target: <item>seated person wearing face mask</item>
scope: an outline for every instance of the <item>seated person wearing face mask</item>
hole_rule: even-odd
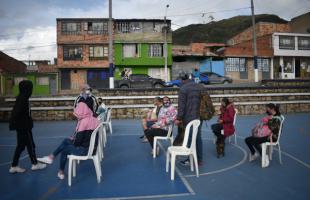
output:
[[[91,90],[92,90],[88,84],[84,84],[80,86],[81,93],[80,94],[76,99],[74,103],[74,108],[76,108],[77,104],[81,102],[84,102],[93,112],[95,116],[98,108],[98,104],[95,96],[93,94],[92,96]]]
[[[158,115],[157,120],[152,126],[144,131],[147,138],[153,150],[153,141],[155,136],[165,136],[168,134],[169,124],[170,126],[174,122],[176,118],[177,112],[176,108],[172,105],[170,100],[169,97],[165,96],[164,98],[163,96],[163,105],[160,110]],[[159,151],[159,148],[157,148],[157,155]]]
[[[267,116],[263,117],[256,125],[252,130],[252,136],[246,138],[245,141],[250,151],[249,156],[249,160],[250,162],[258,158],[262,153],[261,147],[260,144],[270,141],[275,142],[277,141],[279,126],[280,128],[280,124],[283,119],[279,110],[278,106],[272,103],[270,103],[266,105],[266,112]],[[275,122],[275,125],[272,125],[273,121]],[[266,158],[268,161],[268,156]],[[277,128],[272,128],[275,127]]]

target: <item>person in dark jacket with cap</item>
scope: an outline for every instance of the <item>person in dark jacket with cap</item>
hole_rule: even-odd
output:
[[[179,77],[182,81],[182,83],[178,96],[178,112],[177,117],[176,124],[183,124],[185,130],[186,125],[191,121],[196,119],[200,119],[200,95],[203,88],[201,85],[196,83],[192,81],[190,81],[189,76],[188,74],[184,72],[180,72]],[[196,146],[198,162],[199,165],[202,165],[202,147],[201,130],[202,120],[198,129],[197,137],[196,142]],[[187,159],[183,161],[181,161],[181,164],[185,165],[189,165],[189,160]],[[190,135],[189,142],[191,139],[191,133]]]
[[[19,83],[19,94],[16,99],[15,104],[12,111],[10,120],[9,125],[9,130],[16,130],[17,134],[17,144],[14,155],[12,164],[9,170],[10,173],[22,173],[26,171],[26,170],[18,166],[19,159],[26,146],[32,165],[31,170],[35,170],[44,169],[46,166],[46,164],[38,163],[35,151],[35,146],[32,133],[33,123],[30,110],[29,99],[32,93],[33,86],[31,81],[27,80],[24,80]]]

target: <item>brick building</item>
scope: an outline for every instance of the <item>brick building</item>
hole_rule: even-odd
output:
[[[229,40],[228,41],[229,46],[226,47],[220,50],[218,53],[224,57],[225,65],[225,75],[230,76],[234,81],[239,82],[254,82],[254,78],[253,45],[253,34],[252,27],[250,27],[243,31]],[[257,50],[258,62],[259,80],[266,79],[273,79],[275,75],[274,69],[273,56],[274,55],[273,46],[272,34],[276,32],[287,32],[291,30],[288,24],[281,24],[265,22],[260,22],[255,25],[255,27],[257,38]]]
[[[57,67],[60,72],[60,85],[62,90],[78,90],[80,84],[88,83],[94,88],[107,88],[109,83],[108,77],[109,73],[108,50],[108,19],[102,18],[57,18]]]

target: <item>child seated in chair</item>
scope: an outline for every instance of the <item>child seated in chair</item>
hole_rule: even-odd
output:
[[[44,163],[51,164],[53,163],[53,161],[58,154],[61,153],[60,162],[60,167],[57,175],[59,179],[64,179],[64,171],[67,159],[67,156],[72,154],[75,155],[81,155],[79,156],[87,155],[89,146],[90,144],[90,140],[92,132],[96,129],[99,124],[98,119],[94,117],[92,111],[84,102],[80,102],[75,109],[73,114],[78,120],[74,135],[70,137],[63,140],[63,141],[53,153],[47,156],[41,157],[43,158],[38,158],[39,161]]]
[[[283,120],[280,113],[278,105],[272,104],[274,103],[270,103],[266,105],[266,112],[267,116],[263,117],[260,121],[252,130],[252,136],[245,138],[245,142],[250,150],[249,157],[249,161],[251,162],[258,158],[260,154],[261,155],[262,155],[261,144],[267,142],[276,142],[278,139],[279,130],[282,119]],[[269,160],[268,156],[266,156],[266,161],[268,167],[269,161]]]

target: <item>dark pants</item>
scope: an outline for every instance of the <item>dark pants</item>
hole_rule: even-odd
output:
[[[60,170],[64,170],[67,160],[67,156],[70,155],[76,155],[80,156],[85,155],[88,153],[88,148],[82,147],[78,147],[74,146],[73,142],[72,140],[67,138],[68,139],[64,139],[63,141],[53,153],[54,157],[55,157],[60,153],[61,153],[60,162]]]
[[[14,155],[12,165],[12,167],[14,167],[18,165],[19,159],[22,152],[24,151],[25,147],[27,147],[27,150],[32,164],[37,164],[37,160],[35,152],[35,146],[33,138],[32,131],[30,130],[16,130],[17,134],[17,144]]]
[[[250,136],[245,139],[245,142],[250,150],[252,155],[256,154],[255,153],[255,149],[256,149],[260,154],[262,154],[262,152],[260,144],[264,143],[268,141],[268,137],[270,136],[262,137],[256,137]],[[254,150],[254,146],[255,148]]]
[[[168,132],[168,131],[163,129],[157,128],[152,128],[154,129],[149,129],[145,130],[145,134],[152,148],[153,148],[153,143],[155,135],[156,136],[167,136]]]
[[[218,123],[211,125],[211,128],[213,132],[217,138],[217,143],[216,141],[217,145],[219,143],[225,143],[225,136],[221,134],[221,130],[223,130],[223,125],[219,123]]]

